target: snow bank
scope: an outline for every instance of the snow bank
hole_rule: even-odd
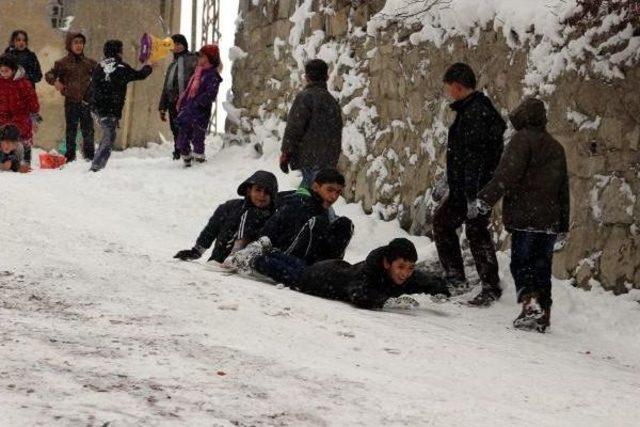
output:
[[[544,335],[514,331],[509,324],[518,312],[506,252],[498,256],[505,297],[491,309],[477,310],[454,303],[434,304],[427,296],[418,296],[422,307],[408,311],[369,312],[262,283],[205,270],[201,260],[189,263],[171,259],[176,250],[189,248],[219,202],[235,197],[236,185],[257,168],[275,172],[282,189],[294,188],[301,178],[297,173],[282,174],[273,158],[257,158],[252,147],[233,146],[218,152],[218,140],[207,142],[208,163],[186,170],[170,159],[171,144],[115,153],[106,170],[93,175],[85,162],[77,161],[60,170],[36,170],[28,175],[2,174],[2,266],[0,270],[0,359],[0,398],[4,425],[302,425],[472,425],[481,426],[546,425],[635,426],[640,413],[637,405],[640,369],[640,324],[639,290],[617,298],[597,287],[588,293],[554,280],[554,308],[551,331]],[[385,222],[364,213],[359,205],[338,201],[335,212],[351,217],[356,232],[347,252],[348,261],[359,261],[372,249],[400,235],[414,240],[422,260],[435,261],[435,246],[425,237],[406,236],[395,221]]]

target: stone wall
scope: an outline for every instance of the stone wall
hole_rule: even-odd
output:
[[[275,157],[282,135],[286,114],[293,98],[302,85],[302,65],[308,58],[320,57],[331,64],[330,88],[342,104],[346,123],[341,166],[348,178],[346,198],[361,202],[366,211],[377,213],[383,219],[398,219],[403,228],[418,234],[430,234],[430,219],[436,205],[431,198],[431,190],[435,177],[443,173],[447,129],[453,117],[448,108],[441,81],[445,69],[451,63],[461,61],[471,64],[479,75],[479,86],[488,93],[505,115],[531,90],[523,81],[531,60],[532,45],[517,46],[492,24],[476,30],[471,44],[467,37],[449,37],[439,47],[430,42],[412,43],[409,38],[421,28],[408,28],[392,22],[373,32],[367,26],[372,18],[385,5],[383,1],[311,0],[241,0],[233,76],[233,105],[226,105],[229,113],[228,131],[237,138],[261,145],[264,155]],[[549,131],[565,146],[570,172],[572,208],[571,233],[566,245],[555,256],[554,274],[560,278],[574,278],[579,286],[589,289],[596,280],[605,288],[620,293],[632,286],[640,288],[640,153],[640,67],[628,65],[620,69],[625,78],[585,77],[584,71],[565,71],[553,81],[553,90],[540,90],[549,108]],[[496,211],[495,235],[502,248],[508,247],[508,236],[501,228]]]
[[[69,12],[73,17],[70,29],[83,31],[89,37],[85,50],[88,56],[97,60],[102,58],[102,46],[106,40],[116,38],[123,40],[125,60],[135,67],[140,65],[137,60],[137,49],[141,35],[146,31],[159,36],[164,32],[158,18],[163,8],[165,21],[170,28],[179,29],[180,0],[112,0],[106,1],[68,0],[63,2],[70,7]],[[50,15],[50,0],[1,0],[0,26],[3,30],[1,42],[6,44],[12,30],[20,28],[28,31],[30,39],[30,47],[38,56],[44,73],[52,68],[54,61],[66,55],[64,43],[66,32],[53,27]],[[120,148],[131,146],[143,146],[150,141],[160,142],[159,131],[168,136],[170,132],[168,125],[159,120],[157,110],[167,60],[157,65],[152,75],[143,82],[137,82],[130,85],[116,146]],[[35,139],[36,145],[47,149],[56,148],[64,136],[64,100],[54,88],[43,80],[36,87],[44,120]],[[97,139],[101,135],[96,125]]]

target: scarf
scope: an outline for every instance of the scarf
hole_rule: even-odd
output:
[[[201,78],[204,71],[212,67],[210,64],[206,66],[197,66],[195,71],[188,84],[186,89],[180,96],[177,105],[177,110],[179,111],[181,107],[183,102],[196,96],[201,83]]]

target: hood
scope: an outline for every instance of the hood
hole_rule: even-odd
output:
[[[278,190],[278,186],[277,179],[273,173],[264,170],[260,170],[251,175],[250,177],[240,184],[237,190],[238,195],[245,197],[248,188],[253,185],[259,185],[265,187],[268,191],[271,196],[272,204],[274,204],[277,197]]]
[[[71,48],[71,43],[74,38],[79,37],[83,39],[86,46],[86,38],[82,33],[78,32],[69,32],[66,37],[65,46],[66,46],[66,50],[70,53],[72,53]]]
[[[383,268],[383,259],[385,255],[387,246],[382,246],[375,249],[370,252],[366,258],[364,262],[364,266],[367,276],[372,277],[379,277],[382,272]]]
[[[515,129],[520,130],[526,127],[533,127],[544,128],[547,122],[546,111],[544,104],[541,100],[532,97],[528,97],[515,109],[510,113],[509,118]]]

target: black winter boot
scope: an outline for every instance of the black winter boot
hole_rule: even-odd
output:
[[[468,305],[478,307],[488,307],[491,305],[501,297],[502,291],[499,287],[495,286],[489,287],[483,286],[481,292],[474,298],[467,303]]]

